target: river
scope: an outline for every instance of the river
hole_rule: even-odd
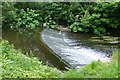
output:
[[[92,60],[97,60],[98,59],[107,57],[108,59],[111,56],[113,51],[117,50],[119,45],[120,37],[106,36],[99,36],[91,34],[80,33],[62,32],[62,33],[56,30],[49,29],[45,29],[41,32],[42,31],[38,29],[33,31],[29,30],[30,31],[23,29],[16,30],[8,29],[3,29],[2,32],[2,38],[9,41],[10,43],[14,45],[16,49],[21,49],[25,55],[29,56],[33,56],[36,57],[45,64],[49,65],[50,66],[58,68],[63,70],[69,68],[75,68],[76,66],[81,64],[82,65],[90,63]],[[84,56],[79,54],[84,52]],[[89,55],[89,57],[85,56],[85,55]],[[45,49],[45,45],[47,46]],[[94,59],[93,59],[93,55],[94,55]],[[53,54],[58,53],[55,55]],[[90,53],[92,54],[87,54]],[[92,58],[90,58],[91,56]],[[53,52],[55,53],[52,53]],[[60,58],[61,57],[63,58]]]

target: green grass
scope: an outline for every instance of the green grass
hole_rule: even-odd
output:
[[[54,78],[61,77],[62,73],[58,70],[54,68],[49,67],[44,65],[38,60],[35,58],[31,58],[26,56],[21,53],[21,51],[17,50],[16,51],[12,45],[8,45],[10,44],[6,41],[2,41],[0,44],[0,56],[2,56],[2,63],[0,61],[0,65],[2,64],[2,78],[49,78],[47,77],[51,78]]]
[[[120,55],[117,51],[113,54],[111,62],[104,63],[99,61],[93,61],[92,63],[85,66],[82,69],[78,70],[74,70],[72,69],[68,71],[64,71],[64,73],[63,73],[59,70],[55,68],[52,68],[48,66],[44,65],[37,59],[33,57],[29,57],[25,55],[19,50],[14,49],[14,46],[9,44],[9,42],[7,41],[2,40],[0,43],[0,71],[1,69],[0,73],[1,77],[0,76],[0,80],[2,76],[2,78],[33,78],[118,78],[119,74],[118,76],[118,59],[119,61],[118,54]],[[1,67],[2,65],[2,69]]]
[[[85,66],[80,70],[72,70],[65,72],[64,77],[67,78],[118,78],[118,52],[115,52],[112,57],[112,58],[111,62],[104,63],[100,61],[93,61],[92,63]]]

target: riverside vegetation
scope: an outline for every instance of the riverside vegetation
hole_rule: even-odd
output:
[[[17,2],[12,3],[6,2],[2,3],[2,16],[3,28],[18,28],[20,27],[30,29],[34,29],[39,26],[45,24],[45,27],[52,28],[58,27],[56,26],[59,25],[63,25],[68,28],[73,32],[80,32],[98,34],[96,35],[105,34],[107,35],[115,33],[119,33],[120,29],[120,14],[120,1],[117,2],[90,2],[92,3],[86,2],[87,3],[79,2],[70,2],[60,3],[62,2],[47,3],[41,2],[43,3],[35,2],[37,3],[29,2],[28,3],[24,2],[23,3]]]
[[[56,78],[62,76],[58,74],[62,74],[61,71],[57,70],[58,69],[52,68],[41,64],[43,63],[41,62],[34,57],[29,57],[23,54],[22,55],[22,51],[14,49],[14,46],[9,44],[9,42],[7,41],[2,40],[0,43],[0,54],[1,52],[0,56],[2,56],[2,64],[1,62],[2,68],[2,78],[40,78],[38,77],[43,78],[51,78],[49,77]]]
[[[103,63],[99,61],[95,61],[90,64],[87,65],[82,68],[83,69],[77,70],[61,71],[55,68],[50,67],[42,64],[39,60],[33,57],[29,57],[25,55],[19,50],[14,49],[14,46],[9,44],[9,42],[4,40],[3,39],[0,43],[0,56],[2,56],[2,62],[1,60],[0,65],[2,65],[2,72],[1,77],[4,78],[118,78],[118,76],[120,76],[118,73],[120,73],[118,70],[118,52],[116,52],[113,54],[111,62],[105,63]]]
[[[91,3],[87,2],[85,3],[81,2],[77,3],[69,2],[63,3],[57,2],[51,3],[47,3],[41,2],[43,3],[35,2],[36,3],[31,2],[25,3],[27,2],[12,2],[14,3],[6,2],[2,2],[2,23],[3,27],[1,28],[9,28],[13,29],[18,28],[24,28],[28,30],[33,30],[37,27],[39,27],[45,23],[45,27],[51,28],[55,28],[59,25],[63,25],[67,28],[72,32],[92,33],[94,34],[101,35],[110,35],[117,34],[119,37],[120,31],[120,14],[120,3],[119,1],[117,2],[93,2]],[[61,71],[57,69],[44,65],[38,60],[32,57],[27,56],[22,54],[22,51],[14,49],[14,45],[10,45],[8,41],[2,40],[0,43],[0,55],[1,59],[0,66],[2,66],[2,73],[0,72],[2,78],[29,78],[33,77],[35,78],[39,77],[44,78],[118,78],[120,72],[118,70],[118,56],[120,52],[116,51],[115,54],[113,54],[111,62],[107,63],[103,63],[99,61],[95,61],[90,64],[87,65],[80,70]]]

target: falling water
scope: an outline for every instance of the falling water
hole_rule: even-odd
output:
[[[78,40],[67,37],[67,33],[65,32],[58,33],[60,32],[55,30],[49,29],[44,29],[41,34],[42,38],[42,41],[50,48],[52,52],[58,56],[59,56],[62,61],[66,62],[66,64],[70,65],[71,68],[79,68],[86,64],[88,64],[93,61],[95,60],[108,61],[110,58],[107,57],[107,53],[103,52],[105,51],[99,51],[101,50],[94,49],[90,47],[85,46],[80,42],[82,41]]]

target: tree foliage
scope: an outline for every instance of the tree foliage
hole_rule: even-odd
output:
[[[63,2],[65,3],[60,2],[56,2],[50,3],[46,2],[38,3],[40,2],[31,3],[33,2],[25,3],[26,2],[22,3],[18,2],[13,5],[10,6],[13,7],[17,7],[14,9],[16,9],[20,10],[16,12],[16,10],[12,12],[8,10],[7,13],[7,14],[11,14],[12,13],[13,15],[9,15],[4,17],[9,17],[7,19],[5,18],[3,21],[3,23],[6,22],[9,24],[17,24],[21,23],[22,26],[23,24],[22,23],[23,22],[26,23],[25,26],[29,25],[30,26],[33,28],[34,28],[33,26],[37,26],[36,23],[40,22],[41,24],[45,23],[46,25],[46,27],[54,28],[58,26],[55,25],[64,25],[70,29],[71,31],[76,32],[88,32],[96,34],[110,34],[114,32],[118,32],[119,34],[120,26],[120,14],[120,2]],[[17,20],[16,22],[10,17],[12,16],[12,18],[14,14],[17,14],[17,18],[20,14],[21,10],[23,10],[26,12],[22,14],[29,14],[29,12],[32,12],[33,15],[30,18],[32,17],[32,20],[28,24],[29,20],[24,21],[22,18],[22,22],[21,21]],[[36,16],[38,18],[34,18],[34,15],[36,15],[38,14],[40,15]],[[29,9],[29,10],[26,9],[30,8]],[[11,22],[8,21],[10,20]]]
[[[12,28],[19,28],[20,27],[29,29],[33,29],[39,25],[41,23],[39,22],[40,20],[38,12],[37,14],[36,11],[28,8],[27,7],[26,11],[23,9],[18,9],[14,7],[16,5],[12,3],[3,3],[3,8],[2,6],[3,10],[2,8],[3,12],[3,24],[5,28],[9,28],[7,27]]]

